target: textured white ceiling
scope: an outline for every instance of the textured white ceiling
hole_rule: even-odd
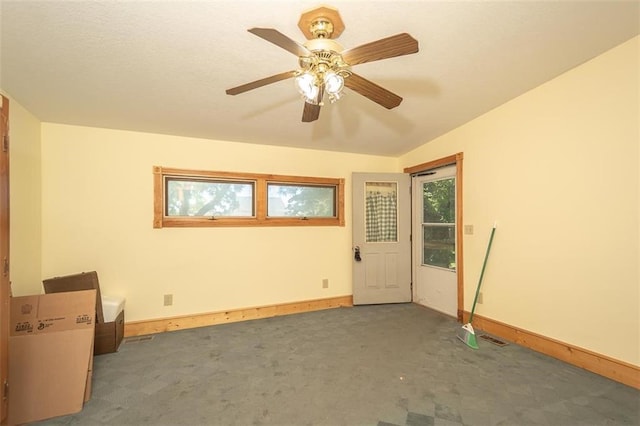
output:
[[[338,9],[347,28],[337,41],[348,48],[406,31],[419,41],[420,53],[354,66],[354,71],[405,98],[401,105],[390,111],[351,91],[336,104],[323,106],[318,122],[301,123],[303,104],[290,79],[235,96],[225,95],[225,89],[295,68],[297,57],[245,31],[252,27],[274,28],[302,43],[305,39],[296,24],[302,12],[323,4],[315,1],[10,1],[0,1],[1,24],[0,88],[43,121],[253,143],[396,156],[411,150],[639,34],[639,1],[333,1],[326,4]]]

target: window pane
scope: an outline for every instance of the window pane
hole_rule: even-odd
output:
[[[423,222],[428,223],[455,223],[455,178],[448,178],[442,180],[427,182],[423,183],[423,193],[424,201]]]
[[[208,180],[193,180],[174,178],[166,178],[166,216],[212,217],[254,217],[254,182],[231,182]]]
[[[365,214],[366,242],[397,242],[397,183],[393,182],[367,182],[365,185]]]
[[[336,186],[311,186],[268,183],[267,217],[307,217],[311,218],[326,217],[336,217],[335,209],[336,203]]]
[[[455,258],[455,225],[423,225],[423,264],[451,269],[456,269]]]

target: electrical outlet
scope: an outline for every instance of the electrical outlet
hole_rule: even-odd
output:
[[[322,288],[328,288],[329,286],[329,280],[327,279],[323,279],[322,282]]]
[[[165,294],[164,297],[164,306],[171,306],[173,303],[173,295],[171,294]]]
[[[474,231],[474,226],[472,225],[464,225],[464,233],[468,235],[473,235]]]
[[[483,302],[483,293],[481,292],[480,291],[478,295],[477,302],[478,304],[482,304]]]

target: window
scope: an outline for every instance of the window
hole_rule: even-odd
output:
[[[333,185],[306,185],[274,183],[268,183],[267,217],[274,217],[331,218],[336,216],[336,187]]]
[[[259,226],[344,226],[344,179],[269,175],[244,173],[199,171],[168,168],[156,166],[152,169],[154,173],[154,228],[171,227]]]
[[[253,181],[241,182],[171,177],[167,176],[165,180],[165,190],[166,198],[165,215],[171,217],[254,217],[254,200],[255,186]]]

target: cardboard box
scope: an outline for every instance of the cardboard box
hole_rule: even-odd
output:
[[[124,333],[124,309],[118,315],[114,321],[101,324],[96,324],[94,350],[94,355],[97,355],[116,352],[123,339]]]
[[[85,403],[89,401],[91,397],[92,390],[92,386],[93,364],[93,357],[94,356],[90,357],[89,367],[87,375],[86,385],[84,397],[84,401]],[[93,350],[90,352],[93,353]]]
[[[95,307],[96,319],[94,355],[97,355],[116,352],[123,338],[124,332],[124,310],[113,321],[105,322],[103,310],[102,299],[97,271],[90,271],[77,274],[52,278],[42,281],[46,294],[52,293],[74,291],[93,289],[97,290],[97,295]]]
[[[11,298],[10,305],[9,366],[8,378],[10,386],[8,421],[10,425],[21,424],[74,413],[81,411],[84,403],[90,396],[92,357],[95,328],[95,310],[96,290],[17,297]]]
[[[47,279],[42,282],[46,293],[54,293],[94,289],[96,290],[96,303],[95,307],[96,311],[96,323],[99,324],[104,323],[104,319],[102,307],[100,288],[96,270],[77,274]]]

